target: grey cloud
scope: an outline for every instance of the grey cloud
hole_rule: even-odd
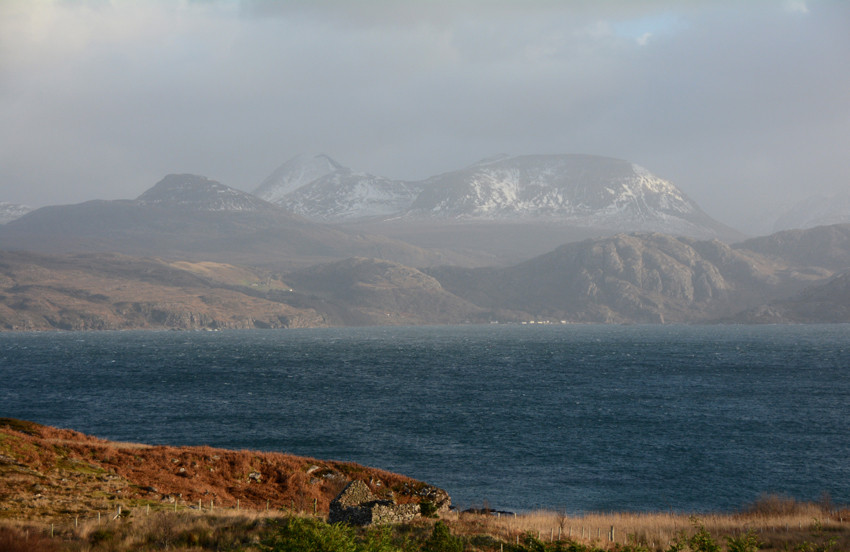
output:
[[[783,193],[792,201],[814,191],[832,192],[845,185],[850,168],[843,154],[850,142],[848,5],[816,0],[795,11],[775,2],[532,2],[349,2],[133,3],[100,6],[75,2],[43,5],[39,16],[25,3],[13,0],[0,10],[0,200],[41,204],[136,196],[168,172],[196,172],[249,191],[286,158],[303,151],[323,151],[352,167],[398,178],[419,178],[458,167],[496,153],[593,153],[630,159],[677,183],[715,217],[738,227],[753,225],[750,213]]]

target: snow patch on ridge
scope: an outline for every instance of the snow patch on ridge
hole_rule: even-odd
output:
[[[290,159],[274,171],[270,176],[266,178],[254,192],[255,195],[267,201],[275,203],[282,201],[287,195],[312,182],[325,176],[344,169],[343,166],[324,154],[301,154]]]
[[[0,224],[4,224],[20,218],[33,210],[31,207],[25,205],[8,203],[9,202],[0,202]]]
[[[398,181],[353,171],[340,165],[326,156],[294,157],[267,179],[256,192],[293,212],[321,221],[347,221],[370,217],[503,221],[553,222],[595,227],[634,230],[678,231],[682,228],[691,228],[690,235],[715,235],[711,225],[721,226],[710,219],[673,184],[654,175],[642,166],[621,160],[589,155],[556,155],[494,156],[459,170],[442,174],[417,182]]]

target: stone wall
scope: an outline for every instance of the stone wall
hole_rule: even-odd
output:
[[[377,498],[363,481],[355,480],[350,482],[336,498],[330,503],[329,518],[329,523],[344,523],[360,526],[403,523],[412,520],[420,515],[420,504],[397,504],[392,500],[382,500]]]

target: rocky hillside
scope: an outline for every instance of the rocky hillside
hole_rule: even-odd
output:
[[[437,507],[448,507],[451,499],[445,491],[404,476],[347,462],[319,460],[272,452],[234,451],[205,447],[180,447],[110,442],[66,429],[58,429],[20,420],[0,417],[0,517],[20,519],[77,516],[90,518],[95,515],[114,516],[120,505],[123,516],[141,515],[139,509],[184,509],[188,508],[261,510],[274,509],[327,513],[330,502],[351,479],[364,480],[378,497],[387,497],[390,493],[400,503],[428,502]]]
[[[750,239],[737,244],[735,249],[752,251],[768,257],[786,262],[798,267],[819,267],[839,271],[850,269],[850,224],[837,224],[828,226],[821,226],[805,230],[789,230],[775,233],[768,236]]]
[[[319,265],[281,276],[268,271],[214,262],[169,261],[110,254],[94,254],[54,256],[17,252],[0,252],[0,330],[79,330],[168,329],[197,330],[312,327],[352,325],[406,325],[452,323],[478,319],[481,309],[445,291],[436,280],[415,269],[387,261],[357,258]]]
[[[448,291],[485,309],[515,312],[524,318],[560,321],[621,323],[626,322],[701,322],[710,321],[787,294],[827,278],[832,272],[823,268],[798,269],[782,259],[770,258],[748,250],[733,248],[717,240],[703,241],[660,234],[622,234],[613,237],[594,239],[565,245],[552,252],[511,267],[471,269],[443,267],[426,270]]]
[[[325,309],[327,319],[350,325],[406,325],[454,323],[480,319],[483,314],[479,307],[446,291],[437,280],[416,269],[381,260],[361,258],[353,258],[317,266],[288,274],[284,277],[303,294],[308,294],[322,303],[313,303],[315,309]]]
[[[19,252],[0,252],[0,330],[165,328],[186,329],[269,328],[344,325],[400,325],[540,321],[628,323],[703,322],[734,320],[737,313],[762,307],[773,316],[748,314],[741,320],[837,321],[845,300],[839,282],[819,288],[833,277],[848,271],[843,259],[850,258],[848,227],[840,226],[774,236],[731,246],[717,240],[699,240],[656,233],[614,235],[565,244],[550,252],[508,267],[467,268],[447,265],[422,269],[376,258],[354,257],[283,272],[210,261],[179,261],[99,254],[53,256]],[[798,307],[777,311],[786,300],[797,301]]]
[[[287,284],[261,271],[212,262],[171,262],[109,254],[61,256],[47,256],[17,252],[0,252],[0,330],[30,330],[203,329],[310,327],[328,325],[322,314],[311,309],[291,306],[273,295],[291,295]]]
[[[850,323],[850,273],[844,273],[823,284],[812,286],[786,300],[779,300],[747,310],[728,319],[729,322],[756,324],[819,323]]]

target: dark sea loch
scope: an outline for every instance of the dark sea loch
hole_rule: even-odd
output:
[[[766,492],[814,501],[827,492],[835,503],[850,504],[850,325],[784,326],[490,326],[231,331],[227,332],[0,333],[0,416],[21,418],[81,431],[114,440],[279,451],[325,459],[348,460],[403,473],[447,489],[459,507],[483,506],[520,511],[546,506],[575,513],[604,510],[728,511],[742,507]]]

